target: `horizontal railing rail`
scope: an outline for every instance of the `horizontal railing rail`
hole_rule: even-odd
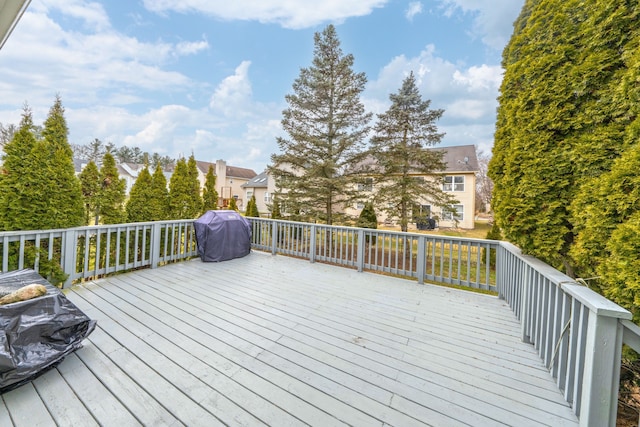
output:
[[[631,313],[537,259],[522,254],[518,248],[506,242],[393,231],[334,226],[257,218],[251,218],[253,249],[356,269],[416,279],[418,283],[430,282],[467,287],[494,292],[508,303],[521,325],[522,340],[533,345],[583,426],[615,426],[623,343],[640,352],[640,327],[631,322]],[[30,268],[51,273],[56,267],[64,273],[64,286],[83,280],[140,268],[151,268],[197,256],[197,244],[192,220],[182,220],[81,227],[55,230],[0,232],[0,264],[2,271]]]
[[[30,268],[43,272],[44,265],[50,265],[44,271],[53,274],[56,265],[65,276],[63,286],[68,286],[77,281],[145,267],[152,267],[197,256],[197,247],[192,220],[180,220],[78,227],[66,229],[26,231],[0,232],[0,253],[2,257],[1,272]]]
[[[371,271],[418,279],[419,283],[429,282],[468,287],[497,292],[495,262],[499,242],[495,241],[442,236],[371,229],[365,229],[257,218],[251,218],[253,232],[252,247],[259,250],[307,259],[313,262],[325,262],[357,269],[359,271]]]
[[[497,256],[498,295],[509,304],[521,324],[522,340],[533,345],[583,426],[616,426],[616,419],[623,342],[640,351],[640,328],[630,322],[631,313],[566,275],[533,257],[523,255],[516,246],[502,241]]]

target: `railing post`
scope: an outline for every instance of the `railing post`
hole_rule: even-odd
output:
[[[531,296],[531,276],[530,267],[524,263],[522,267],[524,270],[521,275],[522,283],[520,286],[521,292],[520,320],[521,330],[521,340],[525,343],[531,344],[530,332],[529,328],[531,324],[531,312],[529,304],[529,300]],[[516,278],[513,275],[512,280]]]
[[[160,260],[161,246],[162,222],[153,222],[151,230],[151,236],[150,267],[153,268],[157,268]]]
[[[356,257],[357,271],[361,273],[364,269],[364,263],[365,245],[366,247],[365,240],[365,232],[362,228],[357,231],[357,259]]]
[[[424,279],[426,268],[426,236],[422,235],[418,237],[417,258],[416,272],[419,285],[420,284],[424,284]]]
[[[588,325],[586,343],[582,394],[581,398],[582,404],[580,411],[580,426],[615,426],[615,421],[617,410],[617,397],[619,378],[619,370],[620,362],[615,359],[619,354],[618,348],[621,344],[621,337],[619,337],[618,319],[602,315],[598,315],[591,310],[588,319]],[[612,418],[614,420],[613,424],[610,423]]]
[[[271,236],[272,244],[272,255],[275,255],[277,251],[277,243],[278,229],[279,223],[275,220],[272,224],[272,238]]]
[[[310,240],[309,244],[310,248],[309,257],[310,262],[313,263],[315,262],[316,250],[316,236],[317,232],[316,225],[311,223],[310,228]]]
[[[499,243],[496,247],[496,262],[495,266],[496,282],[496,286],[498,293],[498,298],[503,299],[504,301],[506,292],[505,287],[505,261],[504,250]],[[487,247],[487,252],[490,253],[490,244]],[[490,269],[490,264],[489,262],[486,269]]]
[[[67,277],[63,285],[63,288],[67,288],[71,286],[74,277],[77,258],[77,236],[76,229],[68,229],[63,232],[61,242],[62,246],[61,251],[63,266],[63,270]]]

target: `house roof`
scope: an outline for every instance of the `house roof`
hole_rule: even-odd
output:
[[[268,175],[266,171],[264,171],[253,178],[246,183],[241,185],[241,188],[267,188],[268,180]]]
[[[231,166],[226,166],[226,176],[230,178],[238,178],[245,179],[249,180],[253,178],[257,175],[255,171],[251,169],[237,167]],[[215,174],[216,167],[216,163],[207,162],[203,161],[196,161],[197,166],[202,173],[204,174],[208,173],[209,165],[213,166],[214,172]]]
[[[463,146],[457,146],[438,148],[434,148],[433,150],[441,151],[445,152],[443,160],[446,164],[445,172],[476,172],[480,170],[476,153],[476,149],[474,145],[465,145]]]
[[[228,166],[226,171],[227,177],[231,177],[247,179],[252,179],[257,175],[256,172],[251,169],[242,168],[230,166]]]
[[[2,48],[19,20],[29,4],[31,0],[0,0],[0,50]]]
[[[446,165],[445,169],[434,172],[449,173],[473,173],[479,171],[479,166],[477,158],[475,145],[465,145],[463,146],[457,146],[433,148],[429,148],[429,150],[444,152],[443,160]],[[373,172],[379,172],[375,158],[370,155],[353,167],[358,168],[368,169]]]

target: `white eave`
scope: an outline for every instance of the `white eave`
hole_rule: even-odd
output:
[[[17,23],[29,4],[31,0],[0,0],[0,48],[1,50]]]

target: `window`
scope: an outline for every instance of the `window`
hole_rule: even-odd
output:
[[[452,221],[463,221],[464,217],[464,206],[462,205],[452,205],[451,208],[455,210],[455,214],[449,211],[443,211],[442,214],[443,220]]]
[[[271,195],[267,192],[265,192],[264,198],[264,202],[266,203],[270,203],[271,201]]]
[[[364,183],[359,183],[358,186],[358,191],[366,191],[370,192],[373,191],[373,179],[371,178],[367,178]]]
[[[356,209],[362,210],[363,208],[364,210],[365,203],[363,202],[357,202],[356,205]]]
[[[253,195],[253,191],[247,191],[246,194],[247,199],[250,199]]]
[[[462,192],[464,191],[464,176],[445,176],[444,181],[443,187],[443,191],[447,191]]]

